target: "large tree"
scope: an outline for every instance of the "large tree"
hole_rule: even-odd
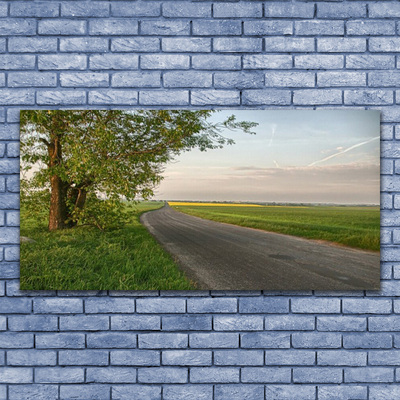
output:
[[[21,112],[21,152],[23,172],[32,170],[23,181],[21,192],[21,199],[35,199],[38,208],[40,198],[45,199],[43,204],[49,209],[49,230],[56,230],[75,226],[79,222],[89,220],[100,228],[104,225],[104,214],[112,214],[113,207],[121,203],[121,199],[134,200],[151,197],[155,188],[162,178],[162,172],[165,165],[180,153],[196,147],[203,151],[218,148],[234,142],[223,135],[223,131],[239,129],[247,133],[257,124],[245,121],[238,121],[232,116],[221,122],[210,122],[210,116],[215,112],[210,110],[136,110],[132,111],[114,110],[54,110],[48,111],[29,110]]]

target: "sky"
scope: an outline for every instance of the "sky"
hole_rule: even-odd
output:
[[[235,144],[204,152],[195,149],[177,156],[175,160],[167,166],[163,174],[164,179],[156,191],[154,199],[175,200],[271,202],[298,203],[373,204],[379,204],[380,180],[380,115],[378,110],[226,110],[213,114],[212,121],[221,121],[233,114],[240,120],[253,121],[259,124],[254,130],[257,134],[251,135],[240,132],[226,131],[223,135],[235,140]]]

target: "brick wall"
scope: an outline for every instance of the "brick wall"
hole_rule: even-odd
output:
[[[400,2],[388,1],[242,1],[235,2],[217,1],[2,1],[0,5],[0,255],[0,399],[261,399],[358,399],[383,400],[400,398],[400,298],[400,212],[400,107],[399,32]],[[366,108],[382,110],[381,164],[382,292],[313,292],[19,292],[19,200],[18,117],[20,108],[99,107],[132,107],[269,108]]]

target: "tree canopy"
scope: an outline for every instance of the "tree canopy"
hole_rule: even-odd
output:
[[[21,166],[24,177],[21,187],[21,200],[37,210],[41,208],[49,211],[49,229],[54,230],[74,226],[78,223],[90,223],[103,228],[119,214],[122,199],[133,200],[150,198],[161,179],[165,165],[180,153],[197,147],[203,151],[219,148],[235,142],[223,134],[228,130],[240,130],[248,134],[258,124],[246,121],[237,121],[233,115],[221,122],[211,122],[209,118],[215,111],[207,110],[27,110],[21,112]]]

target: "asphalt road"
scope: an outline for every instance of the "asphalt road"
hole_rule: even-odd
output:
[[[380,253],[352,249],[305,239],[222,223],[207,220],[177,212],[168,205],[163,208],[145,213],[141,217],[141,221],[149,231],[174,258],[188,277],[197,283],[198,289],[221,290],[353,290],[367,289],[371,290],[380,288]]]

